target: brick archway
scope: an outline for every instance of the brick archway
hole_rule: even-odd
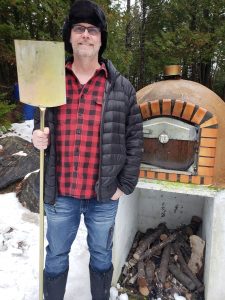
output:
[[[141,178],[146,178],[171,181],[176,182],[211,185],[213,182],[215,159],[218,130],[218,122],[216,116],[215,116],[207,110],[195,104],[177,99],[162,99],[158,100],[148,101],[140,104],[140,108],[143,120],[143,122],[152,118],[165,116],[178,119],[199,126],[200,132],[199,150],[198,154],[197,171],[197,175],[178,174],[176,171],[172,172],[164,171],[166,172],[156,172],[152,170],[141,168],[140,175]]]

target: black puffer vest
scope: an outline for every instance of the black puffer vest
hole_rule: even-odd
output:
[[[143,142],[142,119],[139,108],[136,102],[136,94],[134,89],[128,80],[121,75],[114,67],[110,61],[104,60],[108,71],[108,75],[102,111],[102,118],[100,130],[100,152],[99,175],[95,188],[98,200],[103,202],[112,197],[118,187],[126,194],[132,193],[137,183],[139,172]],[[56,164],[57,158],[55,144],[55,108],[49,108],[46,110],[45,125],[50,128],[50,145],[45,152],[45,178],[44,199],[45,203],[54,204],[57,193],[57,187]],[[40,128],[39,112],[38,109],[35,115],[34,130]],[[39,181],[35,188],[37,194],[39,189]]]

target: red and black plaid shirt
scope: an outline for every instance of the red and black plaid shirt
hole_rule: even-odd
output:
[[[72,63],[66,64],[66,84],[67,104],[57,108],[57,130],[56,135],[57,167],[58,189],[59,195],[75,197],[81,199],[88,199],[96,196],[95,189],[95,184],[98,178],[99,164],[99,147],[100,127],[102,107],[107,73],[106,68],[104,64],[97,70],[94,75],[85,85],[81,85],[72,71]]]

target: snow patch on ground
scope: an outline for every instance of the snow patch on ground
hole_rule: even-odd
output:
[[[30,142],[31,142],[32,133],[34,125],[34,120],[26,120],[25,122],[21,123],[13,123],[11,128],[9,132],[0,137],[2,138],[8,136],[18,136]]]
[[[32,213],[21,205],[16,197],[15,193],[0,194],[0,284],[0,299],[9,300],[38,300],[38,282],[39,278],[38,271],[39,267],[38,263],[39,253],[39,231],[38,222],[39,218],[38,214]],[[87,231],[82,219],[76,240],[73,245],[70,256],[70,268],[66,293],[65,300],[91,300],[88,268],[89,254],[86,239]],[[45,239],[45,246],[48,244]],[[45,229],[47,227],[45,219]]]

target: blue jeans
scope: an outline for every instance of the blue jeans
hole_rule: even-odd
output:
[[[84,221],[88,231],[87,239],[90,255],[90,265],[93,270],[99,272],[104,272],[109,270],[112,265],[112,241],[115,221],[118,205],[118,201],[108,200],[105,202],[98,202],[95,198],[87,200],[70,197],[59,196],[56,201],[55,205],[45,204],[45,210],[47,218],[47,235],[48,245],[46,249],[45,271],[48,277],[54,278],[57,277],[66,271],[69,267],[69,254],[72,244],[75,239],[79,227],[81,214],[84,214]]]

